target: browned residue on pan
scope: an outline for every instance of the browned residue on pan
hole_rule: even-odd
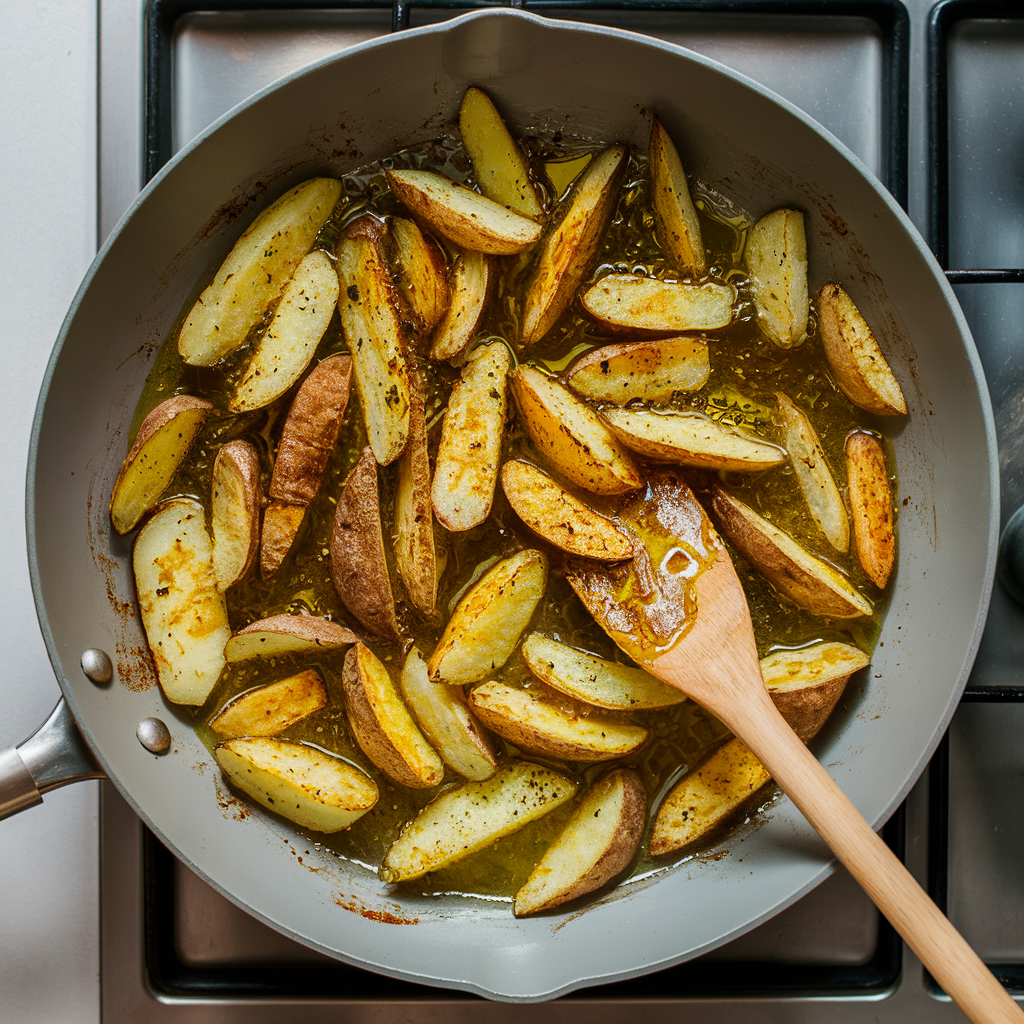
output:
[[[419,923],[419,919],[399,916],[386,910],[367,907],[353,896],[347,896],[343,894],[338,894],[333,902],[342,909],[361,915],[365,919],[387,924],[402,925],[414,925]],[[395,910],[400,910],[399,906],[395,906]]]
[[[249,820],[253,815],[249,805],[233,793],[221,777],[217,775],[214,780],[217,802],[221,809],[226,820],[243,821]]]

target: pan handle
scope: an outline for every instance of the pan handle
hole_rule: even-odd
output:
[[[84,742],[65,700],[61,698],[54,710],[40,728],[20,745],[0,751],[0,820],[41,802],[43,794],[66,784],[88,779],[99,779],[107,777]]]

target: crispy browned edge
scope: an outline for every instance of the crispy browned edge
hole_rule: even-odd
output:
[[[881,589],[885,588],[895,563],[895,537],[893,519],[893,502],[884,450],[880,442],[872,435],[862,431],[853,431],[846,438],[845,447],[850,505],[854,530],[854,545],[860,562],[865,572],[875,585]]]

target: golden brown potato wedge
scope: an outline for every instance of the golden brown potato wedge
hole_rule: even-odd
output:
[[[460,109],[459,123],[463,144],[473,164],[474,175],[484,195],[501,205],[523,216],[537,220],[543,216],[543,209],[530,178],[527,162],[490,98],[482,90],[471,86],[464,95]]]
[[[777,446],[739,430],[728,427],[700,413],[670,410],[659,412],[642,408],[616,408],[604,410],[603,418],[619,441],[627,447],[651,459],[710,469],[754,472],[780,465],[786,461],[786,453]]]
[[[838,285],[829,283],[820,290],[817,297],[819,324],[823,345],[837,385],[856,406],[879,415],[904,415],[908,411],[904,395],[873,334],[860,312],[845,291]]]
[[[447,790],[430,802],[402,832],[386,853],[379,870],[381,880],[390,883],[408,881],[451,864],[514,832],[571,799],[578,787],[571,779],[551,769],[520,760],[507,765],[488,779]]]
[[[213,755],[231,783],[263,807],[305,828],[324,833],[336,832],[347,827],[372,808],[378,799],[378,787],[365,773],[336,757],[314,747],[267,737],[230,739],[216,748]]]
[[[540,244],[535,263],[526,280],[520,320],[521,344],[525,347],[534,344],[550,331],[571,303],[581,283],[587,277],[617,202],[620,183],[625,170],[627,153],[625,147],[616,145],[609,148],[590,161],[577,179],[571,191],[550,220]]]
[[[340,286],[338,306],[344,336],[352,359],[356,387],[370,445],[378,462],[385,466],[398,458],[405,446],[409,419],[409,370],[399,309],[399,299],[384,258],[384,227],[375,217],[366,214],[349,224],[338,243],[336,267]]]
[[[497,762],[492,745],[486,733],[471,713],[461,687],[432,682],[428,675],[426,662],[418,649],[412,646],[405,660],[399,679],[401,693],[425,736],[438,752],[445,763],[467,779],[477,781],[490,777],[497,769]]]
[[[372,634],[387,639],[399,639],[402,631],[397,619],[394,597],[385,553],[381,520],[377,464],[371,448],[367,446],[349,476],[337,503],[330,546],[331,574],[336,591],[343,604]]]
[[[592,493],[606,495],[624,493],[642,487],[643,478],[631,455],[615,438],[598,414],[557,381],[533,367],[520,365],[511,376],[512,390],[526,429],[537,448],[558,472],[573,483]]]
[[[256,621],[233,633],[225,646],[224,653],[228,662],[236,662],[255,657],[273,657],[292,654],[334,650],[359,641],[359,637],[345,626],[317,616],[286,614],[280,614]]]
[[[806,414],[781,392],[777,395],[779,420],[783,433],[783,441],[811,516],[818,525],[833,548],[841,553],[849,549],[849,519],[846,508],[818,436]]]
[[[389,221],[392,261],[399,290],[415,319],[419,330],[424,333],[430,333],[444,315],[449,305],[448,268],[444,253],[434,240],[425,235],[412,219],[392,216]]]
[[[183,360],[190,365],[210,366],[239,348],[279,296],[330,215],[341,193],[341,183],[335,179],[314,178],[292,189],[259,215],[237,241],[210,284],[202,293],[185,320],[178,337],[178,348]]]
[[[431,680],[457,685],[478,682],[507,661],[529,623],[547,584],[548,562],[542,551],[526,548],[498,562],[461,598],[427,664]]]
[[[191,705],[201,705],[210,694],[224,666],[224,646],[230,634],[225,599],[217,587],[213,569],[212,548],[203,507],[191,499],[179,498],[161,505],[147,521],[135,541],[133,563],[140,613],[161,688],[170,702]]]
[[[512,460],[502,466],[501,479],[504,492],[514,511],[532,531],[555,546],[571,554],[608,561],[617,561],[632,557],[632,541],[617,529],[612,521],[587,506],[540,469],[522,460]]]
[[[577,394],[594,401],[624,405],[634,399],[641,399],[647,402],[666,402],[676,393],[698,390],[706,384],[710,374],[707,342],[701,337],[682,336],[678,337],[618,343],[591,350],[578,358],[568,369],[566,381]]]
[[[186,395],[176,395],[157,405],[143,420],[135,440],[119,471],[112,491],[110,513],[114,529],[122,535],[131,531],[146,512],[154,508],[201,430],[212,405],[205,400]]]
[[[799,606],[814,614],[835,618],[852,618],[871,614],[871,605],[836,568],[810,553],[790,537],[716,484],[712,489],[711,512],[722,532],[733,545],[777,590]]]
[[[675,145],[656,116],[652,124],[649,146],[649,170],[651,178],[652,202],[658,236],[669,260],[677,270],[699,276],[706,272],[706,257],[697,213],[691,198],[681,160]]]
[[[221,739],[249,736],[274,736],[324,707],[327,703],[327,693],[319,673],[314,669],[309,669],[290,677],[244,692],[221,708],[209,723],[211,730]]]
[[[212,473],[211,521],[213,541],[213,566],[218,588],[223,591],[246,576],[254,563],[259,548],[261,495],[259,456],[253,444],[237,438],[222,446],[215,457]]]
[[[621,331],[644,331],[665,334],[679,332],[715,330],[726,326],[732,321],[737,293],[731,285],[710,281],[700,284],[666,280],[636,274],[614,273],[603,276],[580,295],[581,304],[588,313],[606,327]]]
[[[307,506],[272,500],[266,507],[263,516],[260,540],[260,573],[262,578],[267,579],[279,569],[290,551],[304,519]]]
[[[530,691],[515,688],[498,681],[490,681],[475,687],[469,694],[469,706],[481,722],[494,732],[524,751],[571,761],[598,762],[626,756],[643,746],[651,736],[646,728],[597,716],[585,716],[568,711]]]
[[[498,475],[507,404],[507,385],[511,356],[506,346],[499,340],[474,348],[467,360],[449,398],[436,459],[431,494],[434,512],[439,522],[448,530],[454,532],[467,530],[485,521],[491,511]]]
[[[451,299],[445,314],[433,334],[429,358],[436,360],[456,360],[465,352],[476,334],[491,290],[493,274],[493,263],[491,257],[483,253],[464,251],[456,255],[451,277]]]
[[[353,733],[359,746],[376,767],[400,784],[413,788],[430,788],[440,783],[444,775],[444,766],[440,757],[420,731],[398,692],[385,665],[363,643],[357,643],[346,653],[342,681],[346,709]]]
[[[845,445],[849,497],[853,520],[855,549],[862,567],[873,583],[881,589],[885,589],[895,561],[895,544],[893,500],[884,450],[877,437],[862,431],[854,431],[848,435]]]
[[[627,769],[617,769],[604,776],[586,793],[572,817],[515,896],[513,910],[517,917],[545,911],[595,891],[621,873],[636,855],[646,827],[646,796],[642,782],[635,772]]]
[[[750,230],[745,255],[758,320],[764,332],[774,343],[783,348],[791,348],[801,343],[806,336],[809,312],[809,297],[807,279],[807,254],[803,213],[788,209],[778,209],[761,218]]]
[[[533,246],[541,235],[541,227],[537,222],[521,215],[457,182],[435,171],[410,169],[386,171],[387,178],[393,192],[412,214],[439,234],[465,249],[496,255],[519,253]]]

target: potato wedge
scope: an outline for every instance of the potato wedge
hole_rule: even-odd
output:
[[[679,332],[715,330],[726,326],[733,320],[737,293],[732,285],[709,281],[699,284],[661,279],[631,273],[612,273],[602,277],[584,291],[579,298],[583,308],[603,325],[614,330],[655,332],[662,334]]]
[[[634,858],[642,840],[646,824],[646,796],[642,782],[636,773],[627,769],[616,769],[601,778],[585,795],[575,813],[514,897],[513,913],[518,917],[549,910],[597,890],[622,872]]]
[[[400,294],[413,314],[419,330],[424,333],[430,333],[444,315],[450,300],[447,263],[444,253],[434,240],[425,235],[413,220],[401,217],[391,217],[388,223],[391,240],[391,260]]]
[[[245,736],[274,736],[324,707],[327,703],[327,693],[319,673],[314,669],[309,669],[290,677],[244,692],[221,708],[209,723],[211,729],[221,740]]]
[[[464,249],[496,255],[519,253],[533,246],[541,235],[541,228],[538,223],[511,210],[464,185],[434,171],[409,169],[386,171],[387,178],[393,192],[412,214],[442,236]]]
[[[745,432],[724,425],[700,413],[669,410],[663,412],[640,408],[614,408],[603,411],[603,417],[614,435],[623,445],[651,459],[709,469],[754,472],[780,465],[786,461],[786,452],[777,446]]]
[[[667,257],[677,270],[697,276],[703,275],[706,270],[706,257],[697,213],[691,198],[681,160],[675,145],[656,116],[652,124],[648,155],[648,163],[651,180],[651,197],[657,233]]]
[[[215,748],[213,755],[231,783],[266,809],[300,826],[317,832],[330,833],[346,828],[374,806],[378,798],[378,787],[365,773],[336,757],[314,747],[267,737],[233,738]]]
[[[907,411],[905,397],[870,328],[852,300],[840,286],[829,283],[820,290],[817,297],[819,326],[823,345],[837,385],[856,406],[878,415],[905,415]]]
[[[338,306],[344,336],[352,358],[356,387],[370,445],[378,462],[385,466],[398,458],[406,444],[409,416],[409,372],[397,295],[386,264],[383,251],[384,226],[372,216],[365,215],[352,222],[346,229],[338,243],[336,268],[340,286]]]
[[[431,343],[430,358],[436,360],[456,360],[466,351],[478,330],[492,285],[493,273],[492,258],[486,254],[468,251],[463,251],[456,256],[451,275],[450,302],[444,315],[434,332]]]
[[[259,548],[261,492],[259,456],[253,444],[237,438],[222,446],[215,457],[212,473],[211,519],[213,542],[213,566],[218,589],[224,591],[246,576],[254,563]]]
[[[779,420],[783,431],[783,440],[810,514],[834,549],[840,552],[849,550],[849,519],[846,508],[818,436],[806,414],[781,392],[777,394]]]
[[[260,540],[260,574],[263,579],[267,579],[280,568],[291,549],[298,534],[305,516],[306,504],[298,505],[285,502],[271,501],[264,510]]]
[[[701,337],[682,336],[642,341],[618,343],[591,350],[574,361],[567,371],[566,383],[578,394],[590,400],[624,405],[634,399],[641,399],[647,402],[667,402],[675,393],[699,390],[707,383],[710,373],[707,342]]]
[[[834,618],[852,618],[871,614],[871,605],[836,568],[807,551],[787,534],[770,523],[716,484],[712,490],[710,510],[723,534],[757,571],[761,573],[777,590],[799,606],[814,614]]]
[[[632,557],[633,549],[632,542],[616,528],[612,521],[587,506],[540,469],[522,460],[513,460],[504,464],[501,470],[501,479],[504,492],[513,510],[532,531],[555,546],[571,554],[608,561],[617,561]]]
[[[876,437],[863,431],[854,431],[847,436],[845,444],[849,497],[854,527],[854,541],[858,559],[866,574],[879,589],[885,588],[894,565],[895,557],[894,510],[888,469],[882,445]]]
[[[445,528],[452,532],[465,531],[485,521],[491,510],[498,476],[507,405],[507,385],[511,356],[506,346],[499,340],[477,347],[469,356],[449,399],[436,459],[431,494],[434,513]]]
[[[412,646],[405,660],[399,679],[400,691],[423,733],[447,765],[468,779],[478,781],[490,777],[497,769],[497,760],[491,743],[486,733],[471,713],[461,687],[432,682],[429,677],[426,662],[418,649]]]
[[[609,661],[536,633],[531,633],[523,640],[522,653],[527,666],[534,675],[549,686],[583,702],[610,710],[637,710],[661,708],[682,703],[686,698],[679,690],[653,677],[643,669]]]
[[[202,293],[185,320],[178,337],[179,354],[188,365],[211,366],[239,348],[279,296],[330,215],[341,193],[341,182],[334,179],[314,178],[292,189],[261,213],[235,244],[211,283]]]
[[[598,414],[557,381],[533,367],[520,365],[511,376],[512,390],[528,434],[543,455],[559,473],[573,483],[592,493],[604,495],[625,493],[642,487],[643,478],[631,455],[615,438]]]
[[[233,633],[225,645],[224,654],[228,662],[236,662],[255,657],[272,657],[334,650],[356,642],[360,639],[354,632],[339,624],[317,616],[286,614],[280,614],[256,621]]]
[[[158,681],[167,699],[173,703],[199,705],[209,696],[225,664],[224,647],[230,633],[225,601],[214,577],[212,547],[203,508],[192,499],[178,498],[160,506],[142,528],[134,544],[133,563],[141,619],[154,660]]]
[[[368,445],[348,477],[337,503],[330,546],[331,573],[336,592],[344,605],[373,635],[387,639],[399,639],[402,631],[397,619],[394,597],[385,553],[381,520],[377,465],[372,450]]]
[[[409,881],[453,863],[516,831],[571,799],[578,787],[571,779],[551,769],[520,760],[507,765],[490,778],[447,790],[430,802],[402,832],[386,853],[379,870],[380,879],[388,883]]]
[[[577,179],[571,191],[549,222],[540,244],[536,262],[527,276],[520,317],[521,344],[525,347],[535,344],[551,330],[573,300],[580,285],[587,277],[618,200],[619,187],[626,167],[627,149],[617,144],[607,149],[589,162]]]
[[[187,395],[176,395],[160,403],[143,420],[135,440],[119,471],[113,487],[110,505],[111,521],[116,531],[122,535],[131,531],[145,514],[156,506],[176,471],[200,432],[212,407],[208,401]]]
[[[432,680],[457,685],[478,682],[505,663],[527,627],[546,586],[549,560],[537,549],[524,549],[498,562],[461,598],[428,663],[428,672]]]
[[[751,229],[746,246],[745,259],[751,282],[752,292],[759,323],[766,335],[780,348],[793,348],[806,338],[809,313],[809,297],[807,279],[807,254],[803,213],[788,209],[778,209],[762,217]]]
[[[471,86],[464,95],[460,109],[459,123],[463,144],[473,164],[474,175],[484,195],[501,205],[523,216],[536,220],[543,216],[543,209],[530,178],[527,162],[490,98],[482,90]]]
[[[342,679],[346,709],[353,734],[361,749],[376,767],[400,784],[413,788],[429,788],[439,784],[444,777],[444,766],[440,757],[420,731],[398,692],[385,665],[363,643],[356,643],[346,654]]]
[[[585,716],[567,711],[557,705],[538,696],[535,692],[515,688],[498,681],[490,681],[473,688],[468,699],[470,708],[481,722],[494,732],[524,751],[571,761],[596,762],[623,757],[642,747],[650,738],[650,732],[642,727],[597,716]]]

